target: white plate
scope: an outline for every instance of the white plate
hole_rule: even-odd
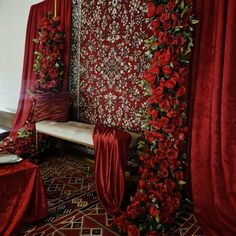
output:
[[[18,155],[10,154],[4,154],[0,153],[0,164],[12,163],[16,163],[22,161],[22,158],[17,156]]]

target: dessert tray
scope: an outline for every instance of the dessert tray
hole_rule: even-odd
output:
[[[16,155],[12,154],[10,154],[0,153],[0,164],[6,164],[17,163],[23,160],[22,159],[22,158]]]

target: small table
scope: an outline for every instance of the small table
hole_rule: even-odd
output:
[[[35,164],[28,160],[24,160],[18,163],[15,163],[0,165],[0,236],[8,236],[13,235],[18,232],[23,222],[28,222],[30,223],[41,219],[46,217],[48,213],[47,203],[44,189],[42,179],[40,173],[39,167]]]

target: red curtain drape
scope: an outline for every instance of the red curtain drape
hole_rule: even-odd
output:
[[[236,125],[236,82],[235,78],[236,70],[236,0],[230,0],[225,1],[219,0],[195,0],[196,18],[201,21],[196,27],[194,54],[192,66],[192,121],[191,148],[191,165],[192,187],[192,195],[195,209],[195,213],[205,232],[206,236],[236,236]]]
[[[30,10],[27,27],[25,45],[24,58],[23,67],[21,88],[17,111],[15,120],[9,137],[15,137],[16,133],[19,128],[23,127],[30,114],[31,107],[31,103],[28,96],[27,91],[33,84],[35,80],[35,74],[32,68],[34,61],[34,53],[37,45],[32,40],[37,37],[38,28],[37,28],[44,13],[50,12],[54,13],[54,0],[46,0],[32,6]],[[64,25],[66,35],[65,44],[65,53],[64,58],[65,70],[63,82],[63,91],[67,90],[69,70],[70,56],[70,48],[71,26],[71,0],[57,0],[57,15],[61,17],[61,20]]]
[[[98,197],[105,210],[111,215],[115,217],[121,214],[121,204],[123,199],[125,183],[124,182],[124,174],[128,161],[128,149],[131,139],[131,135],[127,132],[110,127],[96,126],[93,133],[93,138],[95,154],[95,177]]]

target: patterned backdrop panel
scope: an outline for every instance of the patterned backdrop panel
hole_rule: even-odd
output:
[[[143,40],[147,38],[147,22],[145,22],[146,0],[85,0],[73,5],[78,9],[79,14],[74,14],[74,29],[80,30],[79,34],[74,32],[74,37],[79,37],[79,42],[77,46],[78,55],[77,59],[78,67],[78,74],[76,80],[76,89],[78,97],[77,104],[77,116],[78,120],[88,123],[100,123],[111,126],[118,126],[130,131],[141,131],[141,120],[138,114],[142,106],[145,106],[146,99],[138,83],[142,75],[146,63],[144,53],[145,52]]]

